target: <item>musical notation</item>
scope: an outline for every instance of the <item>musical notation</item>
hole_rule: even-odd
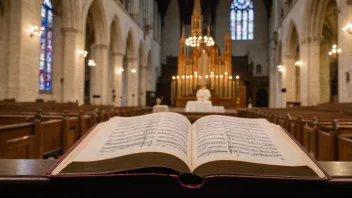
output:
[[[236,155],[237,157],[244,156],[260,157],[280,159],[284,161],[283,157],[272,142],[270,138],[260,124],[258,120],[243,120],[226,117],[209,117],[209,119],[204,119],[197,121],[196,125],[197,143],[197,152],[198,158],[201,158],[213,155],[224,154]]]
[[[122,118],[118,123],[116,123],[109,137],[99,151],[99,155],[105,155],[105,154],[132,148],[159,147],[162,148],[166,147],[174,149],[187,155],[187,147],[189,126],[189,122],[179,114],[163,116],[163,114],[156,114],[151,116],[144,116],[126,119]]]

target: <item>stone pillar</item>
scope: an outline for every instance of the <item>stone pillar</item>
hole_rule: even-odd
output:
[[[285,59],[285,69],[286,67],[285,76],[285,81],[286,95],[286,99],[288,102],[292,102],[296,101],[296,77],[295,72],[296,74],[295,62],[296,62],[294,54],[286,54]]]
[[[140,87],[141,93],[139,93],[141,98],[141,102],[140,104],[141,106],[145,106],[146,104],[146,94],[148,83],[148,67],[146,66],[142,66],[141,69],[141,79],[138,80],[140,80],[140,84],[141,88]]]
[[[308,89],[309,91],[308,82],[308,62],[309,58],[308,53],[309,46],[307,42],[306,41],[302,41],[300,47],[300,61],[302,61],[302,63],[300,66],[300,98],[301,106],[308,106]]]
[[[124,71],[124,72],[128,72],[128,77],[127,96],[127,102],[128,106],[137,106],[138,104],[138,79],[138,72],[141,72],[139,71],[138,70],[138,60],[135,58],[129,58],[128,61],[128,71]],[[131,69],[136,69],[136,73],[132,73]]]
[[[7,95],[8,98],[14,98],[18,101],[33,101],[39,96],[39,64],[40,38],[37,36],[30,37],[30,28],[33,24],[40,27],[41,21],[41,3],[34,1],[11,0],[9,29],[10,33],[8,39],[9,41],[8,46],[8,73],[7,84],[8,82]]]
[[[285,87],[287,92],[286,84],[286,81],[283,79],[286,79],[286,74],[287,76],[286,70],[285,70],[281,72],[278,72],[278,84],[277,82],[278,88],[278,95],[277,99],[279,107],[280,108],[286,108],[287,101],[286,98],[286,92],[283,92],[282,91],[283,87],[284,89]],[[284,65],[283,67],[286,69],[286,68]]]
[[[309,39],[309,43],[308,54],[309,57],[308,62],[308,105],[310,106],[314,106],[318,104],[320,100],[320,51],[320,47],[321,37],[315,37],[317,38],[313,38]]]
[[[123,57],[124,55],[120,53],[112,53],[111,58],[112,63],[113,67],[113,81],[112,79],[113,86],[112,86],[115,91],[115,101],[113,101],[113,105],[118,107],[122,106],[122,76],[123,72],[129,72],[127,71],[120,71],[121,68],[123,68]]]
[[[79,39],[81,35],[77,29],[69,28],[62,28],[63,34],[63,68],[62,73],[63,71],[62,77],[63,77],[61,81],[63,86],[62,95],[62,102],[69,102],[67,101],[75,102],[77,99],[80,104],[84,103],[84,99],[79,92],[82,90],[81,87],[84,87],[84,81],[78,77],[84,76],[84,69],[83,65],[85,57],[84,57],[77,53],[77,50],[80,50],[79,45]]]
[[[108,73],[109,75],[108,66],[108,49],[109,49],[107,45],[100,44],[96,44],[92,46],[92,50],[93,54],[92,59],[96,62],[96,66],[91,68],[91,83],[90,87],[91,99],[91,104],[96,105],[107,105],[108,103]],[[94,95],[99,95],[101,99],[98,99],[91,97]]]
[[[277,101],[278,95],[281,93],[278,90],[278,72],[276,68],[275,66],[275,68],[271,68],[269,75],[270,75],[270,79],[269,77],[270,83],[269,82],[270,89],[270,95],[269,93],[270,101],[270,105],[269,107],[273,108],[281,106],[278,103],[278,99]]]

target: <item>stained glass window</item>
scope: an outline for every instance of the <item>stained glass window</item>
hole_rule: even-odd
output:
[[[254,10],[253,1],[251,0],[233,0],[231,5],[230,12],[230,26],[231,36],[232,40],[253,40],[254,38]]]
[[[42,33],[40,37],[40,60],[39,83],[39,90],[42,91],[51,91],[52,89],[52,53],[53,31],[53,16],[52,5],[50,1],[51,0],[43,0],[42,5],[41,16],[42,20],[41,29]]]

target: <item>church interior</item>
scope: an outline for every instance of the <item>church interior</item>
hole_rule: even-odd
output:
[[[145,195],[142,193],[169,192],[185,195],[206,195],[210,193],[237,193],[260,195],[262,191],[270,195],[277,193],[267,189],[272,185],[279,186],[283,190],[298,195],[323,195],[327,192],[339,193],[352,191],[352,48],[352,0],[0,0],[0,191],[9,191],[23,196],[46,197],[49,193],[59,197],[76,196]],[[62,162],[77,153],[76,149],[101,128],[107,129],[108,123],[115,118],[136,119],[173,113],[187,117],[190,131],[198,129],[201,121],[212,116],[249,120],[265,120],[272,127],[279,127],[286,136],[326,175],[325,180],[309,181],[295,179],[246,176],[235,179],[223,178],[207,179],[181,174],[177,180],[160,179],[163,170],[159,167],[151,173],[124,177],[120,175],[89,179],[82,175],[73,179],[66,175],[58,178],[48,174]],[[143,132],[145,136],[142,147],[149,133],[158,133],[159,129],[155,129],[156,121],[150,121]],[[249,150],[257,149],[244,141]],[[212,117],[211,124],[221,117]],[[250,133],[254,125],[244,131]],[[229,153],[231,139],[228,135]],[[155,177],[145,177],[152,173]],[[253,142],[253,136],[247,136]],[[162,153],[165,146],[159,148]]]

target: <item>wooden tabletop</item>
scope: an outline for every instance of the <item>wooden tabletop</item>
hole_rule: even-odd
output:
[[[42,175],[52,166],[53,166],[56,160],[8,160],[0,159],[0,179],[14,177],[12,178],[21,177],[42,178],[46,178]],[[327,171],[334,179],[340,179],[344,178],[352,180],[352,162],[319,162],[323,169]]]
[[[27,177],[38,178],[43,177],[44,173],[57,161],[55,160],[6,160],[0,159],[0,179],[4,178],[15,177]]]
[[[323,169],[327,171],[334,179],[338,179],[347,178],[351,179],[351,183],[352,181],[352,162],[319,162],[319,163]]]
[[[44,197],[48,194],[52,197],[62,197],[73,194],[82,197],[90,196],[92,192],[98,193],[96,197],[111,197],[111,192],[117,196],[124,195],[138,194],[144,193],[153,195],[157,192],[164,193],[174,193],[182,195],[194,195],[214,193],[216,192],[212,189],[208,191],[200,190],[186,190],[180,186],[177,182],[171,184],[176,187],[172,189],[162,180],[145,179],[129,178],[125,179],[121,178],[117,181],[113,181],[109,178],[97,180],[72,180],[70,179],[58,181],[51,181],[44,175],[57,160],[0,160],[0,192],[8,191],[17,195],[15,196],[27,196],[28,193],[34,193],[36,197]],[[352,194],[352,162],[319,162],[320,165],[331,175],[333,179],[324,185],[300,181],[293,183],[282,181],[249,181],[245,179],[231,182],[225,180],[215,189],[219,192],[224,192],[253,193],[250,195],[262,195],[263,191],[267,195],[271,196],[273,192],[279,194],[280,190],[285,192],[296,193],[299,197],[303,191],[305,195],[324,195],[328,192],[336,194],[341,192],[341,196],[348,191]],[[267,190],[269,186],[275,186],[275,190]],[[209,186],[214,184],[210,181]],[[214,183],[219,185],[219,182]]]

